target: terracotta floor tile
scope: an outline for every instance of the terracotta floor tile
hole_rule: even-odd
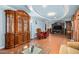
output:
[[[42,40],[36,39],[31,41],[31,43],[36,43],[34,44],[40,45],[38,46],[44,50],[42,51],[44,51],[49,54],[58,54],[61,44],[66,44],[68,40],[64,35],[56,34],[50,34],[49,37],[48,37],[45,39],[40,39]],[[14,53],[22,49],[22,46],[19,46],[19,47],[11,49],[6,50],[8,49],[6,49],[0,50],[0,52],[5,54],[5,53],[9,52],[7,53]]]
[[[41,47],[44,51],[48,51],[49,54],[58,54],[59,52],[59,51],[61,44],[66,44],[68,40],[64,35],[56,34],[50,34],[48,38],[47,39],[43,39],[39,40],[40,39],[35,40],[32,40],[33,43],[35,43]]]

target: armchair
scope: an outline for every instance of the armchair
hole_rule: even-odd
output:
[[[37,38],[41,39],[46,38],[50,35],[49,34],[48,32],[42,32],[41,29],[38,28],[37,31],[37,35],[36,33],[37,37]]]

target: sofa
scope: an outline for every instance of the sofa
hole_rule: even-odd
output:
[[[79,54],[79,42],[67,42],[67,44],[62,44],[59,51],[59,54]]]

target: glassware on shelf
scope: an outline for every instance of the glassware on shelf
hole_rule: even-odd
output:
[[[22,32],[22,20],[20,16],[18,16],[18,31],[21,32]]]
[[[24,23],[24,32],[27,32],[27,20],[25,18]]]

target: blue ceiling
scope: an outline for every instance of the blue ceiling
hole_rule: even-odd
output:
[[[40,21],[40,19],[46,21],[52,22],[53,23],[60,20],[64,20],[68,18],[71,18],[72,16],[79,7],[78,5],[48,5],[44,7],[43,5],[7,5],[10,7],[17,9],[23,10],[27,12],[28,14],[29,12],[29,15],[35,19],[38,18]],[[53,12],[56,14],[53,16],[48,16],[48,13],[50,13]],[[31,8],[30,9],[30,7],[31,7]]]
[[[75,12],[78,9],[79,6],[78,5],[68,5],[65,8],[64,5],[48,5],[46,7],[43,7],[43,5],[34,5],[32,6],[33,11],[31,10],[30,9],[29,6],[26,5],[9,5],[9,7],[12,7],[16,9],[20,9],[23,10],[29,13],[31,16],[37,16],[37,17],[40,17],[40,16],[46,19],[48,19],[48,20],[57,20],[60,19],[62,17],[62,20],[63,18],[68,18],[68,17],[71,17]],[[48,14],[49,12],[55,12],[56,14],[55,16],[48,16]],[[68,10],[67,14],[65,15],[65,17],[62,17],[62,16],[64,16],[65,13],[66,13],[67,10]],[[33,11],[35,11],[33,12]],[[39,14],[37,15],[37,14]],[[38,16],[38,15],[40,15]]]
[[[60,17],[64,15],[64,10],[63,6],[55,5],[57,6],[50,6],[52,5],[45,7],[47,8],[43,8],[42,5],[37,5],[39,6],[35,5],[37,6],[33,6],[33,10],[39,14],[39,15],[49,19],[54,19],[54,17],[60,18]],[[48,16],[48,13],[50,13],[53,12],[58,13],[54,16]],[[61,10],[62,8],[62,12]],[[61,14],[61,15],[60,16],[60,14]]]
[[[41,5],[33,5],[32,8],[38,15],[43,17],[44,18],[48,19],[49,21],[54,20],[61,20],[62,19],[71,17],[75,12],[78,8],[79,6],[77,5],[48,5],[45,7],[44,7]],[[47,14],[51,12],[55,12],[57,14],[53,16],[48,16]]]

